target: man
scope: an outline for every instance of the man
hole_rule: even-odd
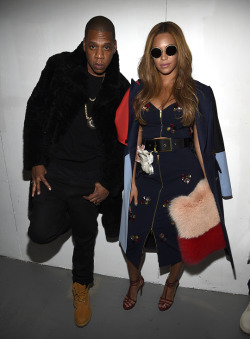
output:
[[[73,264],[73,289],[75,312],[74,316],[76,325],[82,327],[89,322],[91,315],[89,296],[89,288],[93,281],[94,248],[97,231],[97,215],[102,212],[102,221],[107,237],[118,237],[121,206],[121,196],[123,180],[123,147],[117,140],[114,122],[116,109],[129,86],[128,82],[119,71],[119,60],[113,23],[105,17],[99,16],[91,19],[87,24],[85,30],[85,38],[75,51],[58,54],[49,58],[37,85],[28,101],[24,129],[24,169],[32,169],[32,208],[28,234],[33,241],[39,243],[49,243],[71,228],[74,241]]]

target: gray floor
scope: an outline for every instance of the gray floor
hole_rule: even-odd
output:
[[[134,309],[127,311],[122,310],[122,301],[128,286],[128,280],[98,275],[95,276],[95,285],[91,290],[91,302],[93,313],[91,321],[85,328],[77,328],[73,322],[73,312],[71,286],[71,272],[67,270],[9,259],[5,257],[0,257],[0,339],[7,339],[21,338],[30,339],[71,339],[83,338],[90,339],[94,338],[127,339],[159,339],[163,338],[174,339],[230,339],[247,338],[248,336],[241,332],[239,326],[239,319],[248,302],[248,296],[203,291],[179,287],[175,302],[171,309],[165,312],[160,312],[157,307],[157,303],[162,290],[162,285],[146,283],[141,298],[138,294],[138,301]]]

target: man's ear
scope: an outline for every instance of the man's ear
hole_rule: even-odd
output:
[[[117,50],[117,41],[115,39],[114,44],[114,54]]]
[[[86,48],[85,37],[83,40],[83,51],[86,52]]]

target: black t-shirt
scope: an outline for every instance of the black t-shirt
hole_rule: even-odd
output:
[[[67,132],[55,146],[51,149],[51,160],[47,169],[47,176],[64,182],[65,181],[72,184],[77,182],[79,185],[79,180],[84,180],[85,177],[84,172],[96,171],[97,176],[101,169],[102,165],[103,156],[101,152],[101,142],[98,137],[97,133],[95,129],[90,129],[87,125],[87,121],[85,115],[85,109],[84,105],[72,122]],[[96,98],[98,94],[104,77],[97,77],[87,73],[87,89],[88,97],[94,99]],[[88,99],[87,106],[88,117],[90,116],[96,100],[92,101]]]

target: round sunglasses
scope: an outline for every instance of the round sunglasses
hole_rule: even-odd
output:
[[[174,45],[168,45],[165,50],[165,51],[167,55],[168,56],[172,56],[176,54],[177,52],[177,47]],[[160,58],[162,54],[163,51],[158,47],[155,47],[151,49],[150,53],[153,58]]]

